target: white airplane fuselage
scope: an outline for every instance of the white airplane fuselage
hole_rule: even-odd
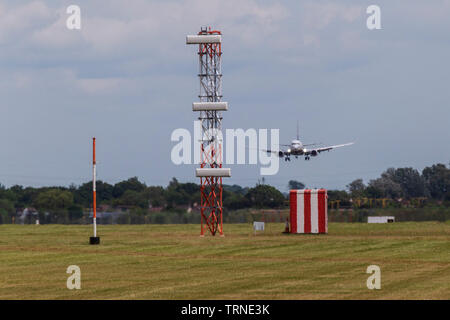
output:
[[[297,139],[296,140],[292,140],[290,148],[286,151],[290,154],[296,156],[305,154],[304,153],[304,147],[301,141]]]

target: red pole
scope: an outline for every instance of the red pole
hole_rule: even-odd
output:
[[[94,237],[97,237],[96,218],[96,139],[94,136],[93,141],[93,219],[94,233]]]

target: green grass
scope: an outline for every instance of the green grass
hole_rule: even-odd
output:
[[[391,224],[360,224],[330,223],[328,235],[281,235],[284,224],[269,224],[265,234],[252,235],[251,224],[225,224],[225,237],[198,237],[200,225],[120,225],[98,226],[102,244],[98,246],[87,245],[92,226],[42,225],[0,225],[0,299],[319,299],[450,299],[450,223],[428,222],[404,222]],[[81,268],[82,290],[67,290],[66,285],[68,265],[77,265]],[[366,268],[371,264],[380,265],[382,290],[368,290]]]

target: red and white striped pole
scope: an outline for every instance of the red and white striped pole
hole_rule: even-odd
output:
[[[95,154],[96,150],[95,146],[96,140],[94,136],[93,141],[93,219],[94,233],[94,237],[98,236],[97,235],[96,220],[96,152]]]
[[[97,233],[96,214],[96,139],[94,136],[93,141],[93,222],[94,236],[90,238],[90,244],[99,244],[100,242],[100,237],[97,237]]]

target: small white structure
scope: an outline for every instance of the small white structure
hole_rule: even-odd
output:
[[[198,44],[217,43],[221,43],[221,35],[213,34],[208,34],[206,35],[187,35],[186,38],[186,44]]]
[[[231,177],[231,169],[229,168],[197,168],[196,171],[196,176],[199,177]]]
[[[256,235],[257,230],[258,231],[264,231],[265,227],[265,222],[256,222],[256,220],[253,224],[253,227],[255,235]]]
[[[395,222],[395,217],[393,216],[369,216],[368,219],[368,223],[391,223]]]
[[[194,111],[227,111],[228,109],[228,103],[226,102],[195,102],[192,104],[193,110]]]

